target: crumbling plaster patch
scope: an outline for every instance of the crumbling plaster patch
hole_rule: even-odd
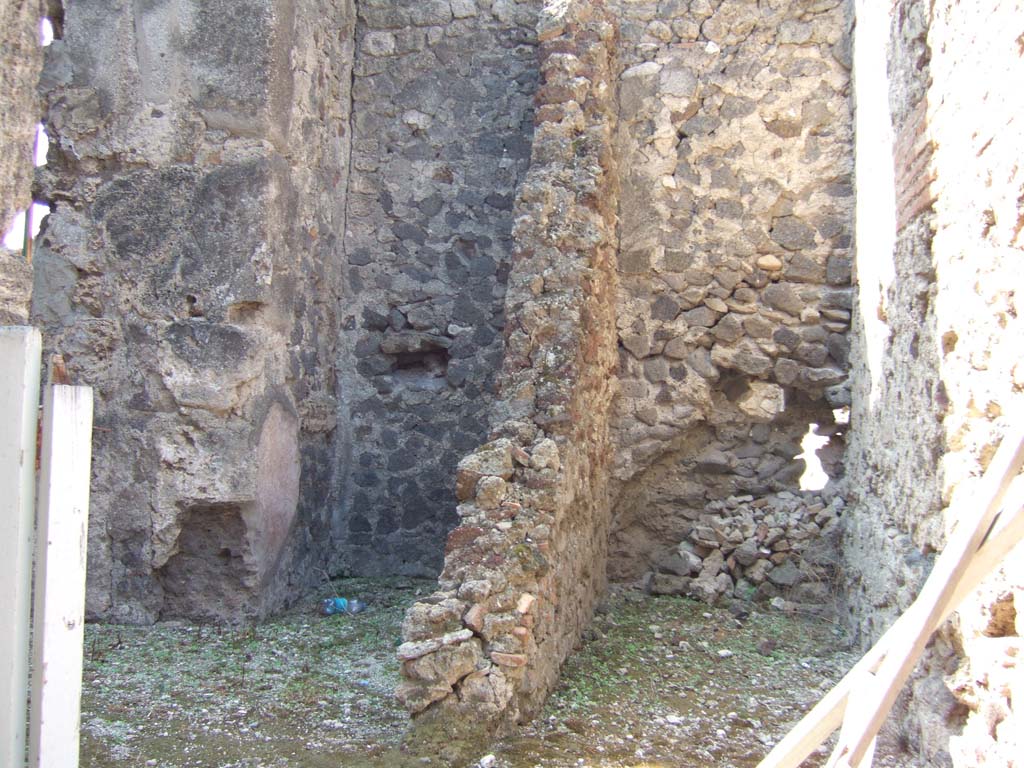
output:
[[[33,146],[40,108],[35,89],[42,63],[42,50],[39,44],[40,6],[35,0],[4,0],[0,5],[0,49],[3,53],[0,62],[0,238],[7,233],[17,212],[26,210],[32,202]],[[26,264],[21,253],[11,253],[0,244],[0,324],[27,324],[31,285],[31,267]]]

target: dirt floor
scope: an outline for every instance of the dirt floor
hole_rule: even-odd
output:
[[[394,652],[405,607],[434,586],[430,582],[349,580],[337,582],[320,597],[337,594],[366,600],[370,609],[356,616],[319,617],[314,599],[292,613],[253,628],[243,630],[164,623],[148,628],[89,625],[86,635],[81,767],[152,766],[167,768],[383,767],[442,764],[407,738],[407,718],[391,697],[399,674]],[[842,647],[842,634],[827,620],[756,610],[743,617],[682,598],[652,598],[625,588],[610,593],[580,652],[566,665],[562,683],[539,718],[508,738],[482,749],[468,764],[495,768],[755,766],[769,748],[857,659]],[[893,766],[912,765],[889,757],[875,763]],[[807,761],[820,766],[824,754]]]

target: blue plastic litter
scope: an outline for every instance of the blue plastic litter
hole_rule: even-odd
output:
[[[342,597],[324,599],[321,605],[321,611],[322,615],[329,616],[340,614],[348,614],[352,615],[360,613],[366,609],[366,603],[357,599],[350,600]]]

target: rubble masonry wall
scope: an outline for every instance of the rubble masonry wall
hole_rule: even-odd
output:
[[[515,249],[506,302],[506,348],[492,440],[460,461],[455,479],[461,525],[450,533],[438,592],[410,608],[403,627],[401,699],[422,725],[437,724],[447,731],[463,728],[494,730],[533,714],[553,687],[562,663],[589,622],[604,585],[609,518],[608,478],[611,458],[608,429],[609,404],[614,391],[614,300],[618,179],[613,148],[615,129],[615,26],[601,3],[576,2],[546,9],[539,23],[541,84],[537,92],[531,166],[516,201]]]
[[[636,578],[694,534],[695,526],[720,525],[725,500],[796,491],[805,468],[799,443],[811,424],[831,437],[833,457],[825,463],[833,476],[841,475],[842,427],[835,425],[832,410],[849,404],[847,376],[853,203],[850,33],[853,9],[848,2],[751,2],[700,1],[616,3],[622,22],[619,153],[623,176],[617,316],[620,390],[613,416],[615,514],[610,566],[612,578]],[[728,572],[731,582],[764,583],[763,562],[747,580],[747,567],[727,559],[734,542],[721,542],[728,556],[710,577]],[[697,591],[702,598],[717,599],[730,581],[724,578]]]
[[[531,714],[554,684],[560,666],[586,624],[606,578],[635,576],[706,524],[750,513],[752,557],[731,557],[738,542],[715,542],[698,553],[694,583],[712,602],[753,568],[759,585],[771,568],[789,563],[791,546],[772,526],[813,540],[827,522],[836,529],[834,508],[791,495],[736,512],[739,503],[795,487],[803,467],[794,457],[811,420],[830,428],[833,407],[847,405],[845,333],[849,325],[852,194],[852,130],[849,105],[849,5],[837,2],[757,5],[727,0],[720,3],[570,3],[563,21],[551,7],[541,15],[541,73],[532,161],[516,206],[515,253],[506,304],[506,351],[492,440],[458,463],[456,488],[462,525],[450,534],[439,592],[411,608],[404,627],[402,700],[421,724],[444,723],[453,728],[470,715],[496,728]]]
[[[857,67],[867,80],[869,67],[887,68],[888,111],[867,91],[858,90],[858,148],[866,158],[876,140],[885,142],[889,169],[858,168],[858,300],[853,333],[853,410],[845,494],[851,504],[843,543],[848,619],[863,645],[870,645],[915,597],[954,521],[949,510],[959,501],[967,503],[1008,425],[1020,419],[1024,388],[1019,301],[1024,185],[1020,162],[1022,97],[1016,85],[1024,74],[1020,33],[1021,3],[990,0],[973,4],[896,2],[891,9],[859,8],[857,45],[878,58]],[[938,634],[901,701],[896,716],[900,737],[930,765],[1010,765],[1019,759],[1022,722],[1010,695],[1020,634],[1021,558],[1011,553],[1004,565]],[[860,127],[873,119],[882,122],[877,136]],[[879,210],[885,200],[895,200],[894,211]]]

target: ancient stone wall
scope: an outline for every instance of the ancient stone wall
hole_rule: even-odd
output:
[[[1015,85],[1024,75],[1020,32],[1023,4],[996,0],[967,4],[943,1],[930,4],[898,2],[889,10],[864,4],[858,11],[858,108],[858,146],[866,164],[858,167],[858,271],[860,294],[855,318],[853,408],[846,491],[850,504],[844,548],[850,622],[864,646],[875,640],[915,596],[952,524],[951,505],[968,500],[1009,423],[1019,423],[1024,394],[1019,299],[1024,189],[1024,172],[1020,164],[1022,95]],[[1019,673],[1020,596],[1024,580],[1019,553],[969,601],[935,640],[896,713],[901,738],[930,765],[1010,765],[1019,759],[1022,722],[1008,677]],[[869,163],[876,142],[884,147],[889,168],[877,174]],[[874,104],[871,88],[888,90],[888,104]],[[895,200],[895,215],[880,213],[877,201]],[[890,123],[888,138],[882,125],[873,133],[872,121]],[[871,67],[878,67],[878,82],[870,82]]]
[[[842,429],[834,424],[832,409],[847,405],[848,329],[852,299],[850,280],[852,217],[852,123],[849,103],[851,4],[837,0],[756,3],[743,0],[615,3],[622,20],[619,155],[624,170],[621,210],[620,287],[617,304],[621,388],[612,425],[615,446],[615,521],[610,568],[613,578],[634,578],[693,536],[695,526],[719,525],[725,500],[795,490],[804,469],[799,442],[812,423],[841,451]],[[745,579],[747,568],[727,558],[706,575],[702,598],[716,600],[727,585]],[[763,551],[765,538],[743,537],[747,545]]]
[[[405,623],[401,699],[424,722],[456,723],[467,706],[501,723],[529,713],[550,689],[560,664],[584,625],[606,572],[609,496],[618,498],[609,574],[617,578],[637,576],[683,541],[696,568],[652,576],[652,592],[679,578],[706,600],[744,589],[776,594],[767,572],[778,567],[777,583],[792,588],[810,557],[824,527],[834,534],[841,503],[791,494],[803,469],[799,442],[813,421],[840,440],[832,409],[849,404],[846,380],[852,210],[852,127],[848,96],[850,7],[842,2],[757,4],[724,2],[572,4],[560,37],[542,38],[542,72],[532,164],[517,205],[516,254],[506,305],[506,353],[493,440],[458,464],[457,487],[462,525],[451,533],[440,591],[411,610]],[[581,213],[602,248],[618,247],[617,274],[604,276],[584,259],[565,259],[578,245],[563,238]],[[596,314],[564,312],[565,298],[577,302],[589,292],[616,300]],[[617,344],[616,381],[608,387],[602,355]],[[574,155],[599,150],[601,166],[578,164]],[[623,31],[611,41],[603,32],[612,18]],[[565,253],[557,266],[547,257],[555,246]],[[575,201],[563,187],[563,178],[574,179]],[[587,266],[585,283],[575,272]]]
[[[129,3],[78,0],[68,6],[61,39],[48,48],[42,81],[51,143],[50,161],[42,178],[43,196],[55,207],[37,250],[33,321],[43,328],[46,347],[63,353],[73,380],[95,387],[96,412],[89,550],[88,614],[94,617],[138,623],[171,616],[231,620],[262,614],[297,594],[326,562],[329,548],[336,376],[334,368],[339,291],[338,252],[344,223],[354,11],[351,0]]]
[[[445,536],[457,523],[452,479],[458,459],[485,439],[496,376],[501,367],[505,287],[511,266],[514,194],[528,164],[532,129],[532,97],[536,87],[536,0],[365,0],[359,3],[353,94],[352,174],[346,209],[344,301],[339,354],[340,413],[338,546],[335,570],[362,575],[402,574],[436,576],[441,567]]]
[[[546,7],[539,24],[541,85],[538,91],[531,165],[516,202],[515,250],[506,300],[506,343],[499,400],[493,406],[499,420],[490,441],[460,461],[456,479],[461,525],[448,536],[445,565],[437,593],[413,606],[403,627],[401,699],[422,725],[439,724],[444,732],[501,727],[534,713],[554,684],[561,664],[588,623],[604,585],[609,516],[608,481],[611,458],[607,421],[613,392],[615,267],[618,182],[613,149],[615,126],[615,27],[601,3],[574,2]]]
[[[33,150],[36,125],[39,119],[39,106],[35,88],[42,62],[42,50],[39,43],[40,4],[38,0],[0,0],[0,238],[8,231],[16,213],[30,206],[33,169]],[[20,253],[10,253],[0,245],[0,324],[27,324],[29,299],[31,288],[31,270]]]

